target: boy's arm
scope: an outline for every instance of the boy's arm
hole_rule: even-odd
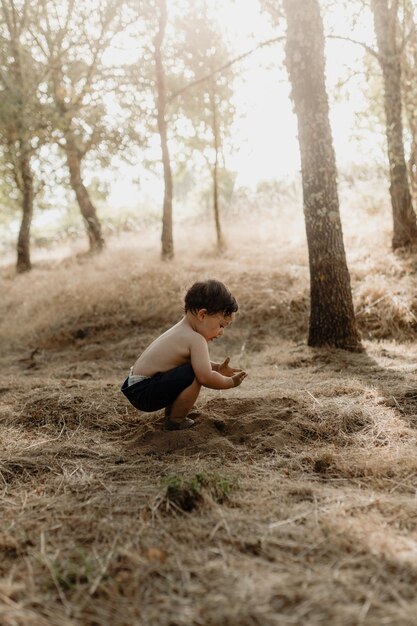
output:
[[[212,369],[212,364],[209,357],[208,345],[205,339],[196,333],[192,340],[190,348],[191,352],[191,362],[196,378],[200,384],[206,387],[214,389],[226,389],[234,387],[238,382],[233,380],[233,378],[219,374],[218,372]]]

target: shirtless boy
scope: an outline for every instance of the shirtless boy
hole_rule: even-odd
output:
[[[238,308],[237,302],[225,285],[217,280],[208,280],[195,283],[187,292],[185,298],[184,317],[149,345],[136,361],[123,385],[121,390],[134,407],[142,411],[150,412],[165,408],[166,426],[167,430],[181,430],[193,426],[195,421],[186,416],[195,402],[202,386],[214,389],[229,389],[240,385],[246,376],[244,371],[230,367],[228,357],[222,364],[210,362],[208,343],[223,335],[224,330],[233,320]]]

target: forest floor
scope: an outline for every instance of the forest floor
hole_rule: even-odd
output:
[[[0,268],[0,353],[0,511],[0,625],[5,626],[319,626],[415,626],[417,609],[417,350],[415,342],[417,307],[416,258],[390,254],[388,235],[346,236],[355,305],[366,351],[360,355],[336,350],[311,350],[305,345],[308,322],[308,269],[303,232],[255,224],[218,259],[197,232],[179,240],[177,258],[171,264],[158,261],[158,238],[131,235],[112,242],[98,258],[38,259],[31,273],[17,277],[12,267]],[[231,391],[203,390],[196,407],[196,426],[188,431],[164,432],[161,413],[140,414],[129,405],[118,389],[132,363],[146,344],[180,317],[183,291],[197,278],[210,276],[224,280],[239,300],[241,315],[210,353],[215,361],[227,356],[249,373],[241,387]]]

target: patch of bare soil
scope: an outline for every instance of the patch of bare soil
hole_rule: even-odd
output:
[[[288,398],[278,398],[266,401],[260,398],[243,399],[239,398],[227,399],[222,397],[213,399],[204,404],[199,410],[192,413],[197,425],[186,433],[182,431],[171,433],[163,430],[163,418],[155,422],[141,427],[131,442],[131,449],[143,454],[153,454],[162,456],[172,453],[180,454],[186,452],[192,455],[217,455],[225,454],[229,458],[237,458],[259,448],[264,450],[271,438],[278,445],[277,430],[283,446],[291,440],[291,428],[286,424],[294,418],[291,408],[296,402]]]

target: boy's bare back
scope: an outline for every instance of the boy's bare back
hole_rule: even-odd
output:
[[[133,375],[152,376],[158,372],[164,372],[183,364],[190,362],[191,344],[195,333],[189,325],[184,323],[185,319],[183,319],[164,333],[151,343],[148,347],[139,357],[134,365],[133,370]]]

